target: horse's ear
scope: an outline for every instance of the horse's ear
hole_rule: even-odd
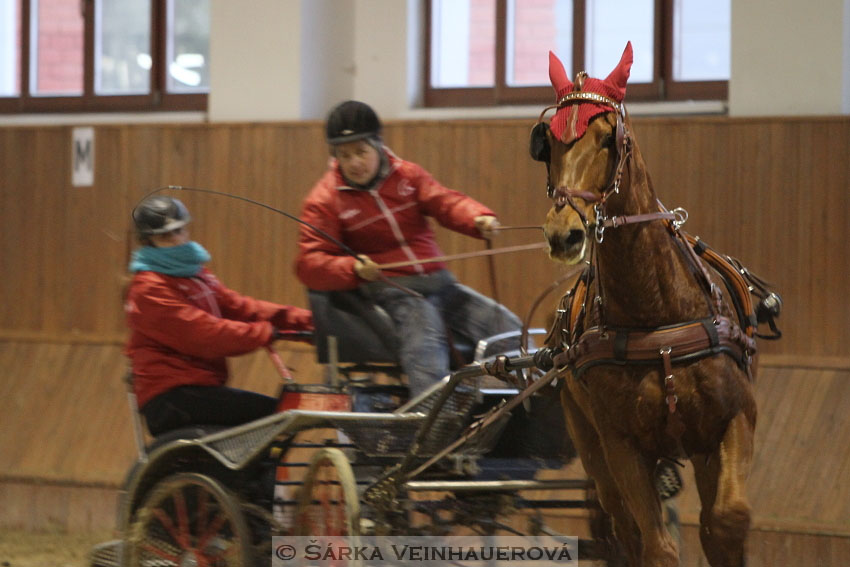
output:
[[[562,63],[554,53],[550,50],[549,55],[549,75],[552,85],[555,90],[558,100],[573,89],[573,84],[568,77]]]
[[[621,102],[625,95],[626,85],[630,74],[630,70],[633,62],[633,52],[630,40],[626,46],[622,55],[619,63],[603,82],[613,87],[622,93],[619,100]]]
[[[530,135],[529,152],[533,160],[544,162],[549,162],[551,154],[549,140],[547,134],[549,130],[549,124],[542,122],[538,122],[532,129]]]

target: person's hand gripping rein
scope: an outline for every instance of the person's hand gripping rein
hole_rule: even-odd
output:
[[[489,215],[484,215],[475,217],[474,221],[475,225],[482,237],[489,240],[499,231],[500,223],[496,217]]]
[[[366,281],[375,281],[381,277],[381,271],[379,266],[367,256],[362,254],[358,255],[358,259],[354,266],[354,270],[357,276]]]

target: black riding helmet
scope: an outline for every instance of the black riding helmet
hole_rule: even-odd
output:
[[[368,138],[379,138],[382,127],[380,120],[374,110],[368,105],[360,101],[349,100],[338,105],[329,113],[326,123],[326,137],[328,144],[335,145]]]
[[[146,199],[134,208],[132,215],[136,230],[140,237],[167,233],[183,227],[191,221],[191,217],[187,208],[180,200],[166,196],[156,196]]]

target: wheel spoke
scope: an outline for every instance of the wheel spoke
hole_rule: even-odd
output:
[[[185,550],[189,549],[171,519],[162,508],[155,508],[152,512],[170,535],[176,544]]]
[[[198,486],[197,489],[197,507],[198,505],[196,530],[199,537],[205,533],[207,516],[208,513],[207,508],[208,498],[209,496],[207,491],[202,486]],[[200,543],[198,543],[198,544],[200,548]]]
[[[219,513],[207,530],[207,532],[199,536],[197,547],[202,550],[205,549],[209,539],[219,531],[224,525],[228,518],[223,514]]]
[[[324,535],[337,535],[333,529],[332,521],[333,519],[332,504],[331,483],[325,478],[319,480],[320,487],[318,491],[320,495],[321,518],[323,520],[325,531]],[[322,469],[325,473],[328,468],[326,464]],[[328,476],[325,474],[321,476]]]
[[[191,549],[191,532],[189,526],[188,516],[185,498],[184,494],[182,490],[176,490],[173,494],[173,499],[178,522],[177,526],[178,532],[183,539],[182,542],[184,549]]]

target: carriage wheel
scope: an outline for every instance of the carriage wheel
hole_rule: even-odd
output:
[[[251,538],[237,498],[213,478],[195,473],[179,473],[166,478],[155,485],[137,512],[129,537],[129,566],[134,567],[178,567],[186,565],[196,565],[200,567],[243,567],[249,565]]]
[[[347,458],[341,450],[334,448],[322,448],[313,454],[298,497],[296,513],[296,527],[297,535],[306,536],[360,536],[360,503],[353,471]]]

